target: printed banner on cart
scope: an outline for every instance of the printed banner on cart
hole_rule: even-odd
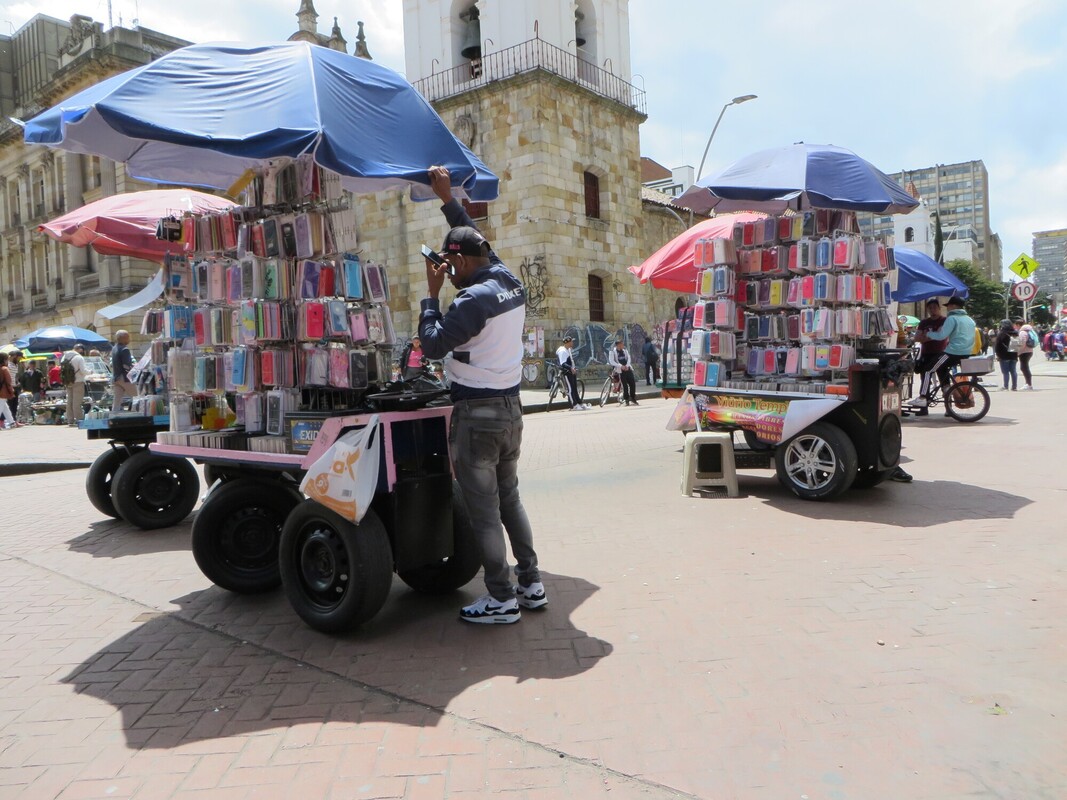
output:
[[[773,444],[778,444],[790,438],[840,405],[841,400],[833,397],[796,397],[724,393],[695,390],[692,394],[700,429],[707,430],[723,426],[736,426],[752,432],[762,441]]]

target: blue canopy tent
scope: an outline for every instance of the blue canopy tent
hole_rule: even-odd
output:
[[[822,208],[894,214],[909,211],[919,203],[893,180],[851,151],[838,146],[797,143],[793,145],[761,151],[742,158],[719,173],[700,180],[674,202],[698,213],[750,210],[780,213],[788,208],[799,210]]]
[[[898,273],[898,287],[893,293],[893,299],[899,302],[920,302],[933,297],[949,296],[968,297],[969,289],[947,269],[920,251],[897,246],[894,250],[894,257]]]
[[[130,175],[147,181],[228,189],[250,169],[260,169],[280,159],[311,155],[316,163],[340,176],[343,188],[360,193],[410,186],[414,200],[432,199],[427,169],[434,164],[449,168],[455,192],[477,202],[497,197],[498,179],[447,127],[430,105],[399,73],[366,60],[301,41],[267,45],[209,44],[187,46],[78,93],[28,121],[23,132],[26,143],[47,145],[72,152],[98,155],[126,163]]]
[[[81,344],[89,348],[104,346],[108,346],[110,342],[106,338],[92,331],[71,325],[60,325],[41,328],[15,341],[16,347],[36,353],[68,350],[76,344]]]

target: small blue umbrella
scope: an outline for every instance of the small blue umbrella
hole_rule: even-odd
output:
[[[788,208],[799,210],[815,208],[837,209],[892,214],[906,212],[916,207],[919,203],[894,181],[868,162],[849,150],[831,145],[799,144],[761,151],[742,158],[721,172],[699,181],[674,202],[696,212],[750,210],[778,213]]]
[[[60,325],[41,328],[14,342],[17,346],[35,353],[68,350],[76,344],[81,344],[87,347],[97,347],[110,344],[107,339],[92,331],[71,325]]]
[[[897,246],[893,252],[898,274],[898,287],[893,293],[893,299],[899,302],[921,302],[933,297],[954,296],[966,298],[969,293],[968,288],[951,272],[921,251]]]
[[[26,122],[24,141],[125,162],[131,175],[147,181],[227,189],[246,172],[277,160],[310,154],[316,163],[341,176],[343,187],[357,193],[411,186],[414,199],[431,199],[427,169],[436,164],[449,168],[454,188],[476,201],[492,200],[498,193],[498,179],[446,126],[427,101],[397,72],[363,59],[303,41],[269,45],[209,44],[187,46],[80,92]]]

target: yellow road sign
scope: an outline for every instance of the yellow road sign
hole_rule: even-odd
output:
[[[1024,254],[1020,254],[1009,266],[1009,270],[1025,279],[1034,273],[1039,265],[1033,258]]]

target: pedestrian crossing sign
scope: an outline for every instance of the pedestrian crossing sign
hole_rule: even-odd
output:
[[[1024,254],[1020,254],[1009,266],[1009,270],[1024,279],[1028,278],[1035,272],[1039,265],[1034,259]]]

